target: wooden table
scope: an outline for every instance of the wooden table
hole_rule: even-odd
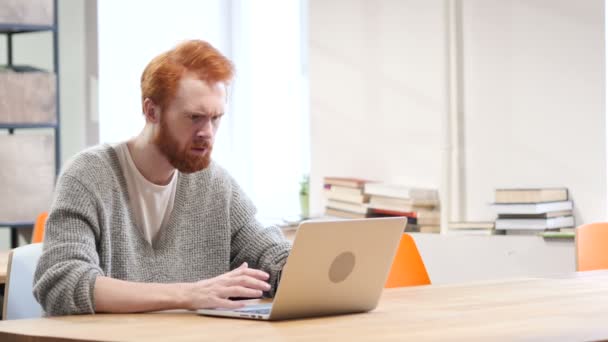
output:
[[[9,251],[0,251],[0,285],[5,283],[6,282],[8,263]]]
[[[386,290],[377,309],[371,313],[278,322],[263,322],[198,316],[191,312],[173,312],[120,315],[116,314],[63,317],[0,322],[0,341],[54,341],[58,339],[124,341],[198,341],[202,340],[225,341],[246,341],[313,340],[330,339],[334,341],[365,340],[546,340],[596,340],[608,338],[608,271],[578,274],[562,275],[550,278],[529,278],[479,283],[402,288]]]

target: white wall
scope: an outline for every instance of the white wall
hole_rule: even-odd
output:
[[[494,219],[485,205],[493,200],[493,189],[497,187],[522,187],[565,186],[569,188],[575,205],[575,216],[578,224],[606,219],[606,131],[605,90],[604,0],[577,1],[559,0],[510,1],[492,0],[465,0],[463,6],[465,113],[466,205],[469,219]]]
[[[472,220],[494,219],[486,203],[492,202],[495,187],[564,186],[569,188],[576,207],[577,224],[606,218],[606,170],[604,80],[604,37],[603,0],[578,2],[545,0],[526,1],[467,0],[463,3],[465,178],[466,218]],[[320,193],[322,177],[329,175],[355,176],[439,187],[441,169],[440,160],[441,128],[446,102],[445,94],[444,1],[424,1],[420,0],[375,2],[338,0],[328,1],[310,0],[309,19],[312,166],[312,204],[317,213],[323,211]]]
[[[309,46],[311,133],[311,210],[317,214],[322,212],[321,185],[323,176],[352,176],[437,187],[441,176],[440,169],[441,121],[445,110],[444,81],[443,1],[417,1],[309,0]]]
[[[466,0],[462,2],[463,39],[465,220],[494,219],[488,207],[496,187],[565,186],[569,188],[576,207],[577,224],[606,219],[606,135],[605,112],[604,2],[600,0],[574,1],[536,0],[530,1]],[[445,87],[446,74],[444,1],[434,0],[381,1],[309,0],[311,109],[311,204],[317,214],[322,211],[321,185],[323,176],[354,176],[439,188],[441,177],[442,122],[447,102]],[[489,277],[528,275],[546,272],[573,271],[573,242],[544,241],[535,237],[496,237],[463,239],[453,236],[417,237],[436,277],[442,282],[482,279]],[[457,265],[466,265],[470,269],[462,275],[453,269]],[[460,252],[446,247],[461,246]]]

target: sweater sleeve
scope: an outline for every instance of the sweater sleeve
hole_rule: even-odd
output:
[[[95,313],[94,300],[94,288],[96,277],[104,274],[99,265],[99,258],[96,248],[96,236],[99,237],[99,222],[95,197],[80,181],[70,175],[62,175],[58,181],[53,202],[45,228],[45,233],[43,251],[35,272],[33,292],[35,297],[48,316]]]
[[[291,248],[291,244],[283,235],[279,227],[273,226],[264,227],[256,220],[255,216],[256,210],[253,204],[233,179],[232,182],[232,194],[230,206],[231,239],[231,257],[230,268],[233,269],[239,266],[244,262],[248,263],[249,267],[259,269],[269,273],[270,277],[269,282],[271,289],[265,295],[270,297],[274,296],[280,278],[280,274],[289,254]]]

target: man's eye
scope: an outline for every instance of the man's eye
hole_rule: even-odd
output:
[[[200,120],[202,116],[200,115],[191,115],[191,120],[194,121],[198,121]]]
[[[211,119],[215,122],[216,122],[220,120],[221,116],[215,116]]]

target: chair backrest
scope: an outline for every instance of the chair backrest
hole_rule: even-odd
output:
[[[42,243],[27,245],[13,249],[9,255],[7,275],[7,281],[5,285],[3,319],[14,319],[35,318],[42,317],[43,311],[41,307],[33,295],[33,278],[37,263],[42,253]]]
[[[35,223],[32,236],[32,243],[39,243],[43,242],[45,224],[48,217],[48,212],[43,212],[38,215],[38,216]]]
[[[414,239],[408,234],[403,234],[397,253],[393,262],[385,288],[402,287],[406,286],[427,285],[431,284],[426,268],[415,243]]]
[[[608,222],[604,222],[600,223],[591,223],[580,226],[575,230],[576,262],[577,271],[586,271],[604,269],[608,269]]]

